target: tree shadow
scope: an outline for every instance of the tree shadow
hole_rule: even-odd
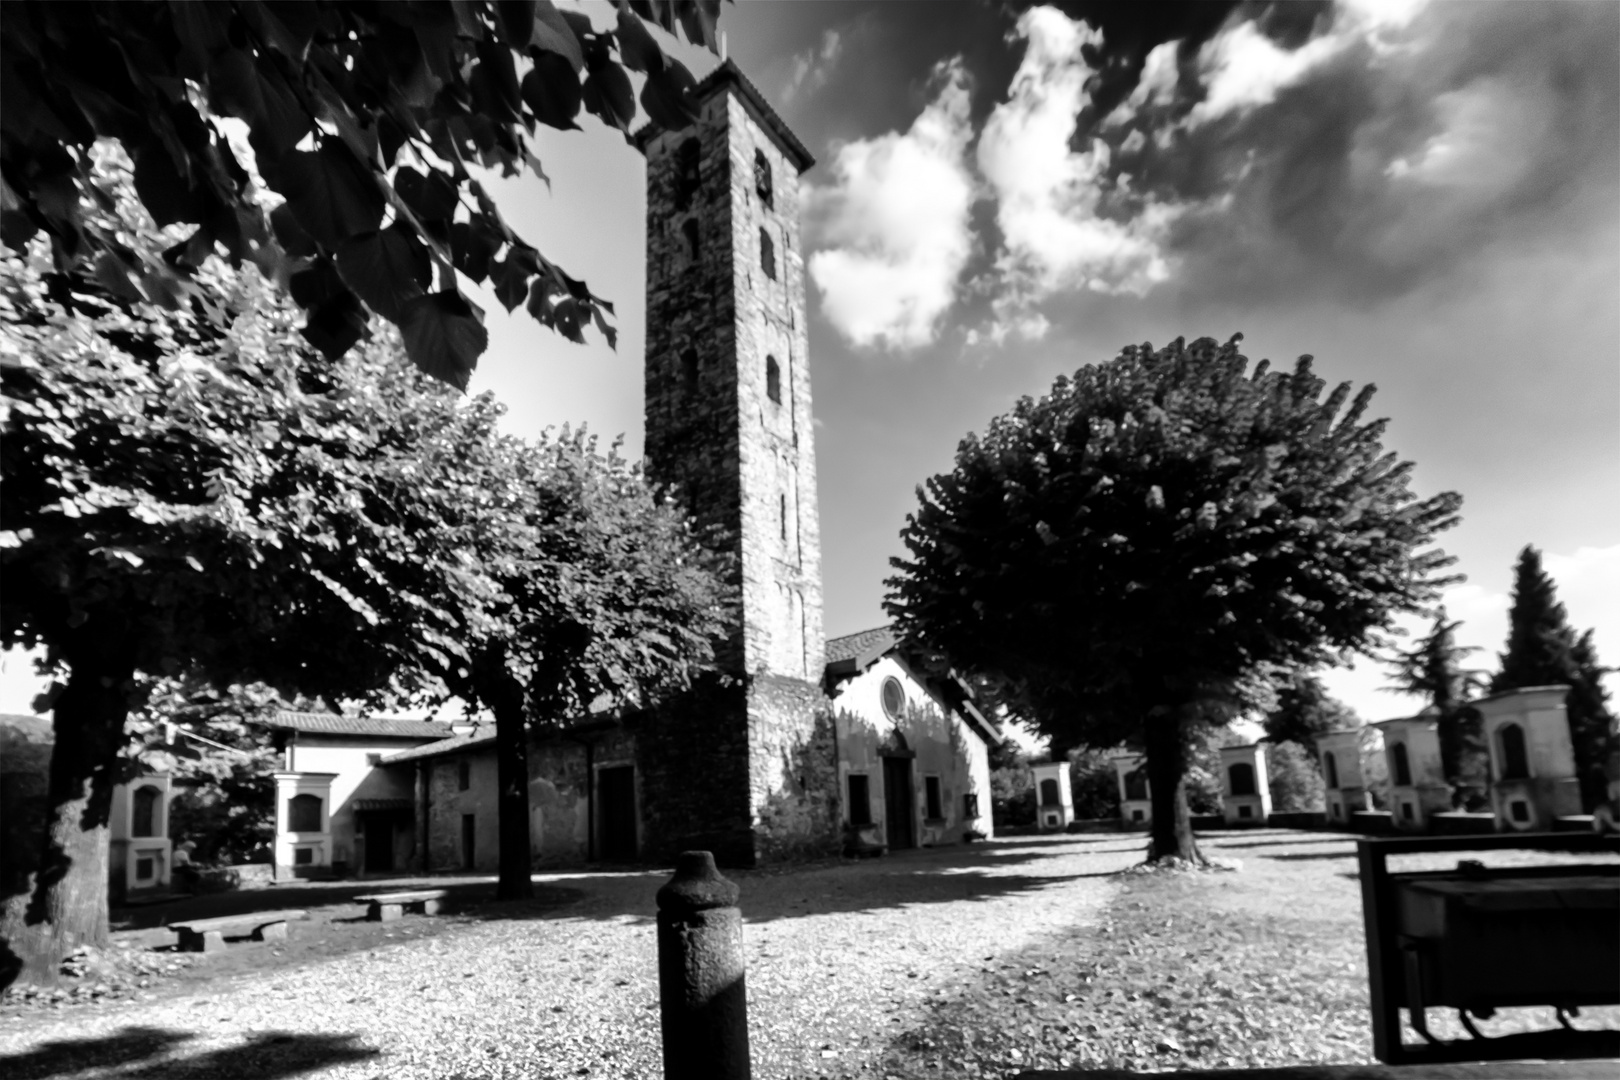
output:
[[[1242,849],[1280,846],[1293,846],[1303,844],[1338,843],[1348,842],[1353,838],[1340,835],[1277,840],[1269,840],[1246,843],[1228,843],[1220,845],[1227,849]]]
[[[1334,859],[1355,859],[1357,854],[1354,850],[1338,852],[1316,852],[1267,854],[1261,857],[1282,861],[1300,861]]]
[[[245,1044],[205,1052],[190,1057],[172,1058],[164,1056],[173,1048],[196,1037],[196,1033],[143,1027],[131,1027],[99,1039],[48,1042],[24,1054],[0,1057],[0,1074],[12,1080],[41,1080],[91,1069],[120,1069],[119,1080],[165,1080],[172,1077],[229,1078],[233,1080],[278,1080],[314,1070],[376,1057],[381,1051],[359,1044],[356,1034],[298,1034],[286,1032],[251,1032]]]
[[[344,904],[359,904],[355,897],[405,889],[445,889],[444,910],[453,911],[464,909],[492,898],[495,888],[489,880],[451,881],[418,878],[408,880],[348,882],[339,885],[311,883],[189,896],[160,903],[116,909],[111,920],[118,931],[147,929],[178,924],[189,920],[295,908],[316,908]],[[364,911],[356,911],[356,919],[364,919]]]

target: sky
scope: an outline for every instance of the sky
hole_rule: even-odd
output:
[[[1423,3],[1418,0],[1284,3],[1031,4],[745,0],[722,9],[726,49],[818,160],[804,176],[809,317],[827,635],[847,634],[883,623],[884,580],[919,483],[950,468],[958,440],[1081,365],[1111,359],[1125,344],[1243,333],[1245,355],[1283,365],[1308,352],[1323,379],[1378,385],[1370,413],[1390,418],[1385,444],[1416,463],[1415,491],[1462,493],[1463,523],[1440,538],[1466,580],[1445,596],[1476,667],[1492,669],[1505,640],[1513,561],[1527,543],[1539,547],[1576,629],[1595,628],[1600,660],[1620,662],[1620,5],[1600,2]],[[514,433],[579,422],[641,454],[645,212],[643,160],[622,136],[582,113],[579,132],[541,131],[537,149],[549,177],[498,181],[493,194],[512,227],[618,308],[619,346],[570,344],[477,291],[492,338],[470,388],[502,399]],[[1363,661],[1324,674],[1329,687],[1369,721],[1408,714],[1422,703],[1385,691],[1385,668]],[[27,709],[27,664],[7,657],[0,710]],[[660,37],[700,77],[719,61],[709,53]],[[578,5],[606,24],[610,5]]]

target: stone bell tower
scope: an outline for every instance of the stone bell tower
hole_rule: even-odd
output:
[[[820,687],[824,664],[820,556],[798,177],[813,164],[812,156],[729,59],[696,86],[701,119],[683,131],[638,133],[647,168],[647,326],[645,368],[646,462],[651,479],[670,486],[696,520],[708,545],[729,558],[726,581],[730,624],[719,651],[721,679],[658,711],[637,734],[647,854],[667,854],[685,847],[710,847],[725,862],[746,864],[836,844],[836,783],[821,775],[834,770],[826,703]]]

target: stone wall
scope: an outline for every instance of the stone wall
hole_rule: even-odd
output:
[[[799,679],[765,675],[754,678],[749,693],[750,764],[749,787],[755,826],[755,860],[772,862],[836,855],[842,846],[837,766],[837,740],[831,705],[820,687]]]
[[[499,833],[498,824],[496,758],[492,741],[458,753],[428,759],[425,763],[427,783],[428,830],[426,870],[430,872],[455,872],[465,869],[462,845],[464,815],[474,815],[472,870],[492,874],[499,870]],[[459,790],[459,765],[463,760],[469,765],[469,783],[466,790]]]

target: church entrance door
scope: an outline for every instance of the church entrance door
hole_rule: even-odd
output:
[[[362,811],[358,816],[365,841],[364,848],[364,872],[369,873],[385,873],[393,870],[394,813],[389,811]]]
[[[915,803],[912,776],[912,760],[908,757],[890,757],[883,757],[885,816],[888,847],[892,850],[908,849],[916,846],[914,827]]]
[[[637,854],[634,766],[614,766],[600,769],[597,774],[600,849],[598,855],[600,860],[610,862],[633,862]]]

